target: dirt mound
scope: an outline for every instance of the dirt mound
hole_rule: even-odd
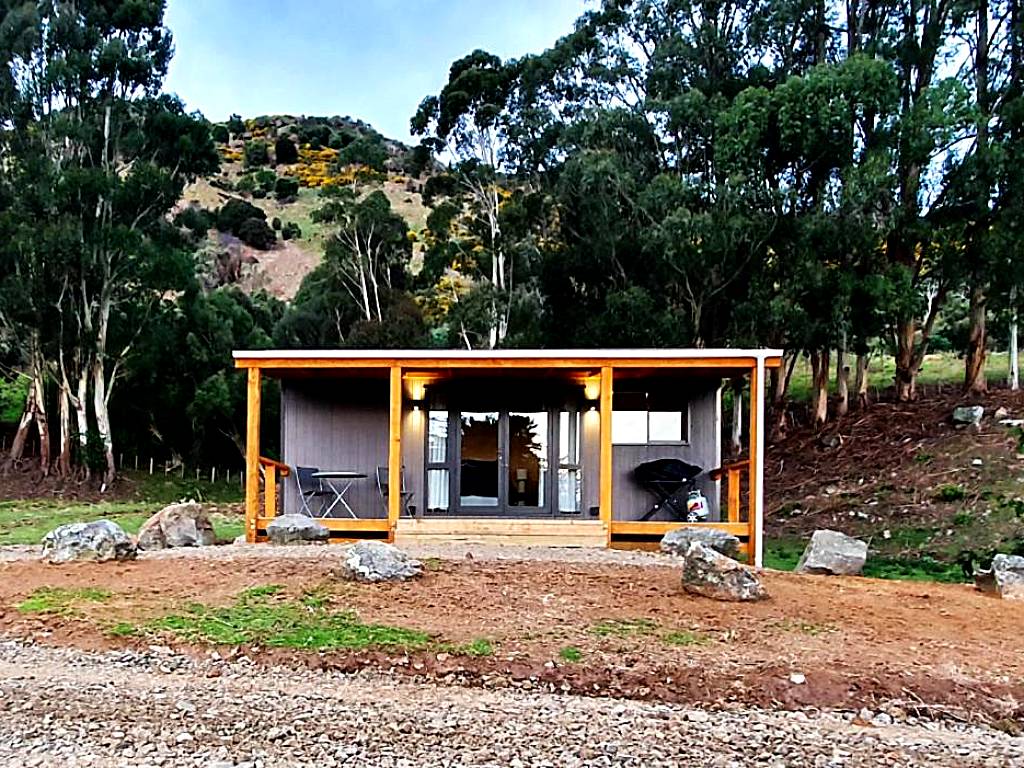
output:
[[[243,590],[278,585],[273,600],[297,600],[313,589],[329,610],[353,611],[360,621],[428,633],[436,647],[416,652],[361,650],[318,652],[250,647],[244,651],[258,660],[351,671],[371,667],[468,686],[509,687],[679,702],[856,708],[896,701],[904,711],[948,708],[993,717],[1020,716],[1017,702],[1024,700],[1024,652],[1004,642],[1024,632],[1024,616],[1011,605],[982,595],[965,586],[765,574],[771,601],[750,605],[725,604],[684,594],[674,567],[546,562],[435,562],[422,580],[406,584],[369,586],[331,581],[329,562],[313,558],[294,560],[254,557],[233,561],[231,568],[199,556],[175,559],[144,559],[134,563],[55,567],[32,561],[0,564],[0,634],[97,649],[159,642],[188,647],[188,641],[151,629],[126,637],[111,627],[152,627],[151,621],[194,604],[230,605]],[[41,588],[94,591],[107,597],[49,612],[27,613],[16,607]]]

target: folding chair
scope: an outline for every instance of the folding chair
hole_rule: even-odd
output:
[[[323,482],[312,476],[321,470],[316,467],[309,467],[295,466],[295,476],[300,502],[307,517],[319,517],[312,510],[309,503],[313,500],[319,500],[320,513],[323,511],[324,498],[331,496],[332,492],[323,486]]]
[[[376,472],[376,477],[379,493],[386,513],[388,512],[389,480],[389,472],[387,467],[377,467]],[[410,516],[410,502],[413,496],[412,492],[406,489],[405,481],[404,466],[400,476],[401,490],[401,501],[400,512]]]

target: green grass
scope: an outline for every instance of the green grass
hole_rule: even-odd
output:
[[[475,657],[488,657],[494,655],[494,649],[493,645],[489,640],[482,638],[477,638],[468,643],[455,647],[454,652],[459,655]]]
[[[566,646],[559,650],[559,658],[563,661],[569,663],[576,663],[581,661],[583,657],[582,653],[578,648],[571,646]]]
[[[601,637],[625,637],[649,635],[655,632],[658,626],[654,620],[645,618],[635,619],[610,619],[601,621],[590,628],[592,633]]]
[[[431,636],[419,631],[380,624],[364,624],[352,611],[332,611],[322,607],[313,607],[302,601],[283,598],[277,585],[249,589],[241,593],[233,605],[226,607],[212,607],[201,604],[191,604],[184,613],[173,614],[151,621],[145,627],[152,631],[167,632],[187,641],[225,645],[254,644],[266,646],[311,650],[360,650],[370,648],[400,648],[408,650],[424,649],[431,645]]]
[[[28,598],[15,606],[18,612],[28,614],[57,614],[64,615],[73,613],[77,605],[84,602],[102,603],[107,601],[111,596],[110,591],[94,588],[83,588],[73,589],[54,587],[40,587],[33,591]]]
[[[790,571],[794,570],[805,547],[805,543],[795,539],[769,539],[764,542],[763,561],[764,567],[771,569],[783,571]]]
[[[926,355],[918,380],[918,385],[933,386],[939,384],[948,385],[959,384],[963,381],[964,361],[954,353],[944,352]],[[802,356],[795,366],[789,390],[790,398],[794,401],[808,401],[811,395],[811,373],[808,359]],[[895,359],[890,355],[880,356],[872,356],[869,375],[870,386],[885,389],[892,385],[895,372]],[[987,379],[993,382],[1007,379],[1009,367],[1008,355],[1004,352],[992,352],[986,358],[985,372]],[[830,377],[830,387],[834,388],[835,354],[831,359],[832,371]],[[850,364],[852,370],[855,361],[851,359]]]
[[[781,630],[791,632],[796,632],[810,636],[815,637],[828,633],[836,632],[837,628],[833,625],[808,622],[801,620],[787,620],[779,621],[775,626]]]
[[[688,630],[675,630],[664,634],[661,638],[663,642],[669,645],[682,647],[700,645],[705,645],[711,642],[710,638],[700,633]]]
[[[200,483],[198,490],[195,483],[146,473],[126,473],[128,481],[137,500],[92,502],[39,499],[0,501],[0,545],[39,544],[46,533],[60,525],[106,518],[118,524],[128,533],[136,534],[143,523],[154,513],[166,505],[184,499],[192,498],[214,503],[235,503],[241,499],[241,490],[233,484],[219,483]],[[244,520],[241,515],[212,513],[211,518],[217,538],[230,541],[244,532]]]
[[[966,490],[963,486],[956,484],[944,484],[936,489],[932,500],[943,502],[953,502],[963,500],[966,496]]]
[[[867,577],[885,579],[955,583],[965,582],[966,578],[960,565],[956,563],[940,562],[929,556],[911,558],[868,557],[862,574]]]

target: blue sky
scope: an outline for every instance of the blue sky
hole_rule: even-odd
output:
[[[506,58],[542,50],[571,30],[573,21],[587,8],[586,0],[169,0],[166,21],[175,38],[176,52],[165,87],[212,120],[225,120],[232,112],[248,117],[265,114],[347,115],[363,119],[391,138],[409,141],[408,122],[423,97],[437,92],[445,83],[450,62],[479,47]]]

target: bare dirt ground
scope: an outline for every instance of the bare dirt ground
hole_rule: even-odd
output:
[[[406,584],[358,585],[331,578],[337,546],[313,548],[217,547],[207,556],[147,557],[131,563],[52,566],[28,558],[0,562],[0,636],[98,651],[163,643],[190,653],[207,651],[155,633],[131,638],[112,637],[109,629],[120,621],[139,626],[190,604],[229,605],[243,589],[283,584],[282,600],[319,586],[334,608],[355,611],[360,620],[424,631],[441,643],[462,644],[485,638],[494,651],[480,656],[375,650],[315,653],[291,650],[245,649],[256,662],[339,671],[374,668],[406,677],[474,687],[532,689],[716,707],[741,705],[783,708],[889,708],[903,716],[945,716],[1009,727],[1024,714],[1024,650],[1014,641],[1024,633],[1024,614],[1016,604],[981,595],[968,586],[804,576],[772,572],[764,574],[771,600],[751,605],[721,603],[685,594],[679,585],[678,570],[666,556],[632,553],[598,553],[570,562],[552,559],[511,560],[466,559],[456,552],[426,552],[459,559],[430,559],[423,579]],[[15,607],[40,587],[109,589],[111,598],[53,614],[25,614]],[[579,653],[573,661],[564,659],[567,647]]]

